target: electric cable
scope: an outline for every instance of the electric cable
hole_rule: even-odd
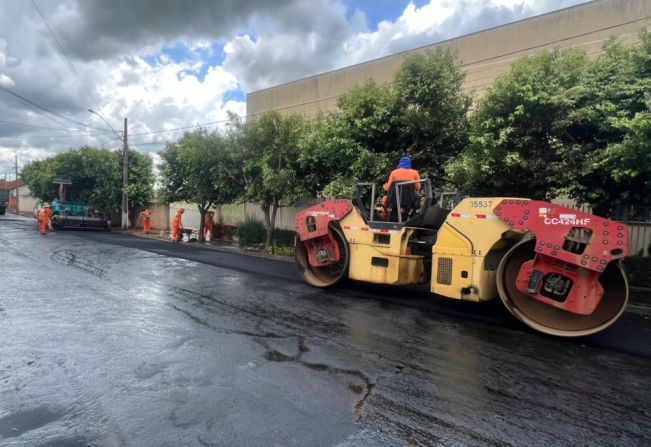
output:
[[[83,79],[70,58],[64,47],[57,37],[53,30],[48,23],[45,18],[41,11],[34,0],[32,0],[32,3],[37,12],[48,29],[53,38],[59,47],[63,55],[67,61],[69,66],[74,73],[80,81],[85,90],[91,99],[98,109],[101,108]]]
[[[0,89],[6,92],[32,108],[39,111],[38,113],[42,114],[45,112],[57,117],[87,128],[102,131],[110,130],[107,128],[98,128],[76,120],[61,114],[53,111],[45,107],[40,105],[33,101],[15,92],[7,87],[0,84]],[[54,121],[58,124],[63,125],[55,120]],[[47,117],[51,119],[51,117]]]

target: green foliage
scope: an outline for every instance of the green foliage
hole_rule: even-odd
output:
[[[295,242],[296,232],[292,230],[277,229],[274,233],[273,240],[274,246],[279,247],[294,247]]]
[[[310,193],[320,193],[328,197],[345,196],[350,197],[358,181],[384,182],[401,156],[407,152],[411,154],[416,168],[429,173],[434,185],[439,187],[444,183],[443,168],[447,161],[458,154],[466,146],[468,129],[467,114],[471,99],[460,91],[464,76],[453,53],[445,49],[430,53],[408,56],[392,84],[380,85],[371,80],[349,91],[337,99],[338,111],[320,115],[309,128],[301,141],[303,169],[307,172]]]
[[[299,143],[309,125],[302,115],[282,115],[277,112],[269,112],[244,123],[232,121],[229,136],[237,157],[238,173],[241,177],[242,186],[241,201],[254,201],[260,204],[265,216],[264,224],[267,231],[265,243],[266,249],[271,246],[277,210],[280,206],[292,204],[298,199],[306,195],[308,191],[305,172],[301,163],[301,147]]]
[[[513,65],[511,73],[497,80],[482,100],[472,116],[472,129],[469,147],[456,159],[448,163],[447,172],[452,182],[469,194],[490,195],[515,195],[540,199],[556,195],[558,190],[567,183],[567,171],[562,168],[568,160],[572,161],[580,150],[580,140],[571,131],[572,127],[578,124],[572,115],[574,109],[583,99],[585,92],[581,85],[582,78],[589,65],[589,61],[583,52],[571,49],[538,54],[521,59]]]
[[[564,193],[580,202],[589,202],[597,214],[607,215],[616,206],[648,206],[651,202],[651,94],[651,33],[644,32],[638,46],[625,46],[613,40],[606,43],[603,55],[590,61],[583,51],[574,49],[553,51],[524,58],[514,64],[511,73],[496,81],[480,103],[471,119],[472,129],[469,147],[455,160],[448,163],[447,172],[452,182],[470,194],[493,195],[513,195],[548,199]]]
[[[635,256],[631,256],[624,259],[624,264],[629,282],[633,286],[651,288],[651,277],[649,273],[651,270],[651,257]]]
[[[205,213],[215,205],[234,202],[240,193],[241,184],[234,173],[236,166],[236,161],[226,138],[216,132],[210,133],[203,128],[187,133],[176,142],[167,144],[161,155],[163,162],[161,168],[162,196],[167,202],[182,201],[197,204],[201,217],[199,237],[203,241],[203,229]]]
[[[461,91],[465,76],[454,52],[447,48],[440,48],[433,52],[413,54],[407,57],[395,77],[394,86],[397,101],[396,108],[399,112],[396,118],[400,127],[400,134],[404,144],[410,142],[412,156],[415,166],[429,173],[434,187],[441,187],[445,182],[445,164],[464,149],[468,142],[469,125],[467,116],[471,103],[471,97]]]
[[[266,236],[266,229],[264,224],[258,220],[248,218],[237,227],[237,233],[239,240],[239,245],[242,246],[259,245],[265,242]]]
[[[648,64],[651,59],[651,33],[646,32],[641,35],[641,45],[632,47],[609,41],[605,47],[605,54],[594,63],[585,80],[586,89],[590,92],[590,100],[582,107],[577,109],[576,114],[589,134],[588,144],[583,145],[583,162],[568,190],[570,194],[580,200],[589,202],[598,213],[607,214],[616,206],[629,206],[633,204],[648,206],[651,202],[651,152],[649,148],[651,141],[651,72]]]
[[[29,185],[34,195],[42,200],[51,201],[58,196],[57,187],[51,183],[56,178],[64,178],[72,181],[72,185],[67,187],[74,199],[91,205],[108,213],[120,209],[122,189],[122,152],[114,152],[104,149],[86,147],[61,153],[47,159],[30,163],[22,169],[22,177]],[[129,153],[129,186],[127,191],[129,195],[129,203],[132,208],[141,207],[150,200],[153,194],[153,165],[151,157],[132,150]]]

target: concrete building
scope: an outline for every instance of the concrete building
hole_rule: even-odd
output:
[[[321,110],[333,110],[336,106],[336,98],[353,87],[370,79],[383,83],[390,82],[407,54],[422,52],[442,46],[449,46],[456,51],[466,74],[464,89],[479,97],[491,85],[496,78],[508,72],[512,63],[523,56],[558,47],[581,47],[591,56],[599,55],[606,40],[613,35],[623,42],[635,42],[641,29],[651,23],[651,0],[598,0],[482,31],[393,55],[377,59],[247,94],[247,115],[252,116],[275,109],[284,113],[302,113],[308,116],[314,116]]]

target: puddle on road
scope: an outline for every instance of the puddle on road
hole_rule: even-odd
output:
[[[361,395],[364,390],[364,388],[362,385],[356,384],[349,384],[348,387],[352,392],[359,395],[360,393]]]
[[[57,438],[38,445],[41,447],[90,447],[97,444],[95,444],[83,438]]]
[[[264,356],[266,360],[277,362],[284,362],[289,361],[296,360],[296,358],[292,356],[288,356],[279,352],[279,351],[274,350],[270,350],[266,352]]]
[[[66,415],[60,408],[49,406],[44,406],[21,412],[11,414],[0,419],[0,437],[5,438],[18,437],[24,433],[41,427],[58,420]]]

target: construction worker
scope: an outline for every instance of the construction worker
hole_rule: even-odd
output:
[[[151,212],[149,209],[145,209],[145,210],[141,212],[139,220],[142,220],[143,228],[143,232],[146,234],[150,234],[151,228]]]
[[[45,235],[49,218],[46,210],[50,206],[46,203],[42,205],[42,206],[38,213],[37,219],[38,218],[39,231],[41,235]]]
[[[408,156],[402,156],[400,159],[396,169],[392,171],[388,180],[383,187],[389,193],[382,198],[382,205],[385,209],[388,207],[392,207],[391,217],[390,218],[392,221],[397,220],[397,209],[392,209],[396,206],[388,203],[388,197],[396,192],[394,191],[390,191],[394,182],[409,181],[416,181],[420,179],[420,176],[417,170],[411,168],[411,158]],[[422,186],[420,183],[414,183],[414,190],[420,190]],[[402,213],[408,212],[408,208],[401,206]]]
[[[184,212],[184,208],[180,208],[177,212],[172,222],[172,240],[177,242],[182,240],[182,233],[183,227],[182,220],[182,216]]]
[[[49,204],[45,204],[44,206],[45,212],[47,215],[47,227],[51,232],[53,229],[52,224],[52,220],[53,212],[52,208]]]
[[[214,212],[210,211],[207,211],[205,216],[204,227],[204,237],[206,241],[210,241],[212,237],[214,224]]]

